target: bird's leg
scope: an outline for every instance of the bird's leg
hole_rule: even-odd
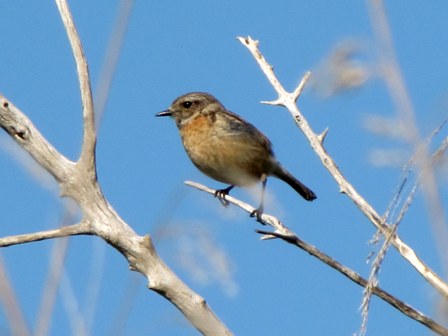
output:
[[[267,180],[267,176],[263,175],[262,178],[262,188],[261,199],[259,207],[253,211],[252,212],[250,215],[250,217],[256,217],[257,221],[264,225],[265,224],[262,220],[261,217],[263,213],[264,209],[264,202],[265,192]]]
[[[230,185],[230,186],[224,189],[220,189],[215,191],[214,196],[219,198],[219,199],[222,204],[222,205],[227,207],[229,204],[229,200],[228,202],[225,198],[225,196],[229,194],[229,193],[234,187],[234,185]]]

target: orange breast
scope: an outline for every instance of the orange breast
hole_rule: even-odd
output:
[[[209,116],[200,115],[182,127],[180,132],[184,146],[191,160],[200,171],[214,179],[229,184],[241,186],[253,184],[260,180],[262,174],[269,174],[270,162],[271,157],[264,147],[257,142],[237,133],[231,133],[224,127],[220,126],[222,120],[216,122],[216,119]]]

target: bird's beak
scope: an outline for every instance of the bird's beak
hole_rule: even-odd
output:
[[[156,114],[155,116],[157,117],[168,116],[172,116],[173,113],[172,112],[169,108],[168,110],[163,111]]]

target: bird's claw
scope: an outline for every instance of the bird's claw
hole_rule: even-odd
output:
[[[251,212],[250,217],[255,217],[257,221],[258,222],[262,224],[262,225],[266,225],[266,224],[262,219],[263,212],[263,208],[259,207],[261,208],[256,209]]]
[[[230,203],[229,201],[224,198],[228,195],[228,190],[226,189],[215,190],[214,196],[218,198],[223,206],[227,207]]]

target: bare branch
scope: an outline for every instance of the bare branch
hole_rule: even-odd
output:
[[[275,217],[264,213],[261,216],[261,220],[262,224],[267,225],[265,224],[272,226],[276,231],[281,233],[284,235],[293,235],[292,231],[281,223],[282,222]],[[225,200],[239,207],[247,212],[247,213],[252,214],[256,208],[236,198],[229,195],[225,195]],[[190,186],[213,195],[216,195],[216,190],[210,188],[196,182],[190,181],[185,181],[186,185]],[[270,237],[264,237],[265,239]]]
[[[0,238],[0,247],[6,247],[14,245],[40,241],[50,239],[66,237],[76,235],[87,235],[92,234],[89,226],[82,222],[73,225],[61,227],[61,228],[33,233],[25,234],[18,235]]]
[[[294,101],[296,102],[300,96],[308,80],[311,75],[311,72],[309,71],[308,70],[302,78],[301,81],[297,87],[294,91],[293,94]]]
[[[413,106],[403,78],[395,51],[391,31],[385,9],[383,0],[372,0],[368,2],[370,8],[371,20],[379,52],[381,73],[393,102],[395,104],[398,115],[405,127],[407,132],[409,144],[417,150],[422,142],[417,123]],[[416,162],[417,166],[421,172],[422,178],[421,189],[428,209],[430,221],[432,225],[434,239],[437,244],[437,250],[446,274],[448,274],[448,256],[446,252],[446,243],[448,240],[448,230],[445,211],[441,199],[438,185],[433,166],[430,163],[430,155],[424,146],[422,151],[417,151]],[[446,290],[443,295],[447,296]]]
[[[131,268],[143,274],[150,282],[149,288],[169,299],[201,333],[208,335],[231,335],[230,331],[226,328],[200,296],[187,287],[161,259],[157,254],[149,237],[138,236],[127,223],[125,223],[106,200],[101,192],[96,179],[86,179],[84,166],[75,165],[55,150],[28,119],[11,103],[0,95],[0,126],[7,131],[19,145],[31,154],[33,158],[55,177],[59,184],[63,195],[72,197],[81,209],[84,215],[83,223],[65,227],[59,229],[9,237],[0,238],[0,247],[79,234],[86,234],[97,235],[113,246],[124,255],[130,264]]]
[[[448,330],[431,319],[395,297],[375,285],[369,285],[369,282],[354,271],[338,262],[334,259],[313,246],[300,239],[297,235],[285,226],[274,216],[263,214],[262,219],[263,224],[267,224],[277,229],[273,232],[264,230],[256,230],[256,232],[265,235],[261,237],[279,238],[302,249],[323,262],[341,273],[351,280],[363,287],[370,289],[373,294],[379,297],[409,317],[423,324],[432,330],[442,335],[448,335]],[[229,202],[237,206],[251,214],[255,208],[244,202],[229,195],[225,195],[225,199]],[[185,181],[187,185],[208,193],[212,195],[216,195],[216,190],[207,187],[198,183],[190,181]],[[392,230],[389,236],[393,236],[394,232]]]
[[[405,176],[387,210],[384,216],[384,222],[394,223],[390,226],[391,230],[390,233],[386,236],[381,248],[372,264],[367,286],[365,288],[361,305],[362,321],[359,335],[365,335],[367,330],[367,324],[371,298],[373,294],[373,288],[377,286],[379,282],[378,277],[381,265],[392,242],[393,234],[396,234],[399,225],[404,217],[405,214],[414,200],[415,193],[417,189],[417,183],[415,183],[410,194],[397,217],[398,218],[394,221],[392,215],[397,207],[407,181],[409,177]],[[379,239],[378,231],[374,238]],[[411,171],[407,168],[407,172]]]
[[[392,295],[383,290],[377,286],[371,284],[359,274],[335,260],[315,247],[298,238],[297,235],[281,223],[278,219],[271,215],[263,214],[262,219],[263,223],[273,227],[276,231],[255,230],[264,235],[261,237],[279,238],[302,249],[344,275],[351,280],[363,287],[367,288],[375,295],[379,297],[409,317],[423,324],[432,330],[442,335],[448,335],[448,330],[433,320]],[[252,213],[255,208],[248,204],[232,196],[226,194],[225,199],[229,202],[239,207],[248,213]],[[186,180],[185,184],[192,187],[208,193],[212,195],[216,195],[216,190],[207,187],[198,183]],[[390,231],[390,237],[394,235],[394,231]]]
[[[259,50],[258,47],[258,41],[254,40],[249,36],[247,38],[237,37],[240,42],[249,49],[256,60],[260,65],[260,67],[262,63],[263,65],[262,71],[263,70],[270,83],[274,86],[275,90],[282,93],[281,95],[286,95],[288,94],[276,77],[273,70],[272,66],[268,64],[266,60]]]
[[[83,51],[81,42],[77,33],[69,7],[65,0],[55,0],[58,8],[71,45],[76,64],[80,87],[83,110],[84,139],[80,162],[88,165],[90,173],[95,174],[95,157],[96,135],[94,112],[94,107],[89,76],[88,65]]]
[[[257,230],[258,233],[263,234],[270,234],[302,249],[322,261],[329,266],[335,269],[354,282],[363,287],[368,286],[368,281],[352,270],[346,267],[319,250],[315,247],[305,242],[296,236],[290,236],[292,235],[285,236],[279,233],[272,233],[261,230]],[[377,286],[372,286],[372,293],[391,305],[407,316],[419,322],[440,335],[448,335],[448,330],[433,320],[402,301],[394,297],[394,296]]]
[[[75,166],[61,155],[43,138],[34,126],[23,114],[4,98],[0,96],[0,126],[4,129],[45,168],[57,179],[64,195],[70,195],[78,204],[82,210],[85,218],[82,223],[53,230],[15,236],[0,238],[0,247],[72,235],[87,234],[99,236],[123,254],[129,262],[132,269],[142,273],[150,282],[149,288],[166,297],[175,305],[198,330],[207,335],[231,335],[229,331],[216,316],[202,298],[185,285],[160,258],[155,251],[149,237],[139,237],[120,217],[102,195],[96,180],[86,179],[83,166]]]
[[[383,290],[374,283],[366,280],[357,273],[349,268],[343,265],[328,255],[320,251],[314,246],[309,244],[302,240],[293,232],[285,226],[274,216],[263,214],[262,217],[263,224],[267,224],[275,228],[275,232],[263,230],[256,230],[256,232],[265,235],[261,237],[279,238],[302,249],[334,269],[341,273],[354,282],[370,291],[373,294],[379,297],[409,317],[423,324],[432,330],[442,335],[448,335],[448,330],[433,320],[392,295]],[[248,213],[252,213],[255,208],[248,204],[227,194],[224,198],[229,202],[239,207]],[[216,195],[216,190],[207,187],[199,183],[186,180],[185,184],[208,193],[212,195]],[[389,237],[394,237],[394,231],[390,231]]]
[[[433,155],[433,159],[434,163],[436,163],[441,160],[441,159],[445,153],[448,147],[448,137],[446,137],[435,153]]]
[[[12,103],[2,95],[0,93],[0,125],[11,137],[18,144],[26,151],[46,170],[59,182],[67,181],[75,164],[59,153],[41,134],[28,118]],[[64,189],[62,193],[64,196]]]
[[[72,235],[97,235],[120,252],[128,261],[131,269],[140,273],[146,277],[149,283],[148,288],[163,296],[177,307],[199,332],[205,335],[231,335],[231,333],[212,311],[203,298],[186,286],[158,255],[149,236],[138,236],[129,225],[123,221],[103,195],[97,181],[95,168],[95,152],[96,134],[94,120],[93,107],[87,63],[66,1],[56,0],[64,24],[75,56],[82,97],[84,128],[84,139],[81,157],[77,163],[68,160],[53,148],[31,122],[10,102],[0,94],[0,126],[45,169],[57,180],[62,195],[71,197],[77,204],[83,213],[83,219],[81,223],[52,230],[8,237],[0,238],[0,247]]]
[[[370,273],[369,278],[365,287],[361,309],[363,318],[360,330],[360,334],[364,335],[367,329],[367,325],[368,315],[370,305],[371,297],[374,293],[374,288],[378,287],[378,274],[380,270],[381,265],[391,244],[393,235],[395,235],[398,227],[399,222],[398,222],[391,226],[390,232],[386,238],[372,265]]]
[[[382,219],[375,210],[357,191],[348,181],[344,176],[332,158],[323,146],[321,139],[312,129],[304,117],[299,110],[294,100],[291,93],[286,92],[280,84],[273,71],[272,66],[267,63],[258,48],[258,43],[249,37],[245,38],[240,37],[239,40],[251,53],[269,80],[279,96],[277,100],[279,104],[285,106],[293,116],[295,122],[310,142],[313,149],[320,159],[324,166],[333,177],[339,186],[340,190],[347,195],[370,221],[384,236],[388,235],[390,228],[383,223]],[[433,286],[444,296],[448,298],[448,285],[416,255],[416,253],[395,234],[392,238],[392,244],[407,261]]]

